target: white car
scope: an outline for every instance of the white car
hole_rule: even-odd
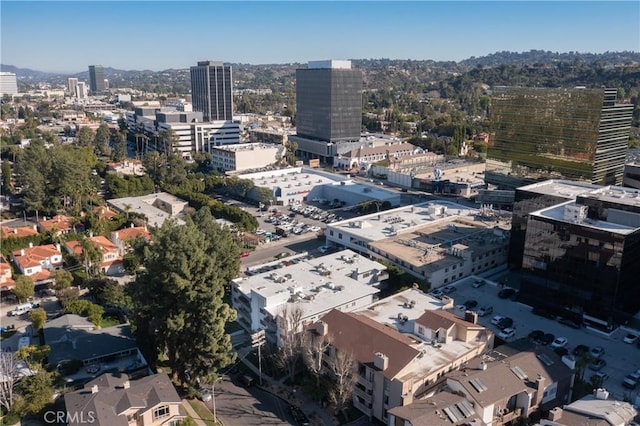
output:
[[[504,319],[504,317],[500,315],[497,315],[493,317],[490,324],[497,325]]]
[[[515,330],[511,328],[506,328],[497,335],[497,337],[503,340],[507,340],[515,336]]]
[[[635,344],[638,340],[638,336],[634,334],[630,333],[626,335],[625,336],[623,340],[626,343],[631,344]]]
[[[551,344],[550,346],[553,348],[562,348],[566,346],[568,342],[568,339],[565,337],[557,337]]]
[[[323,254],[328,252],[332,247],[328,245],[324,245],[318,248],[318,250],[319,252]]]

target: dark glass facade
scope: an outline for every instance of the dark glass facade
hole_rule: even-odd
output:
[[[93,94],[100,93],[105,91],[105,76],[104,69],[102,65],[89,65],[89,70],[90,90]]]
[[[304,138],[334,143],[354,141],[359,141],[362,127],[362,89],[363,83],[361,71],[349,69],[314,68],[312,69],[297,69],[296,74],[296,129],[299,136]]]
[[[600,325],[613,326],[627,322],[640,308],[640,219],[638,207],[623,203],[619,204],[587,195],[576,198],[576,204],[588,206],[587,218],[584,222],[567,220],[558,214],[533,214],[528,218],[525,235],[520,294],[520,301],[532,306],[544,308],[555,314],[581,322],[583,318],[595,318]],[[630,225],[624,231],[616,223]],[[608,225],[599,224],[596,220],[607,220]],[[559,212],[564,206],[551,207]],[[610,221],[615,215],[615,222]]]
[[[203,112],[203,121],[216,121],[220,120],[231,121],[233,117],[233,94],[232,66],[225,66],[222,62],[202,61],[197,66],[190,67],[192,103],[194,111]]]
[[[488,148],[485,177],[486,182],[504,189],[513,189],[536,182],[551,179],[560,179],[582,181],[603,185],[621,185],[633,108],[632,104],[616,104],[616,89],[554,89],[532,88],[497,88],[492,97],[491,116],[495,135]]]

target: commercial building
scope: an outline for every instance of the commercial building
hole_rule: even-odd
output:
[[[106,90],[105,81],[105,76],[104,69],[102,65],[89,65],[89,71],[90,89],[92,96],[103,92]]]
[[[233,90],[232,67],[221,62],[217,61],[199,61],[196,66],[190,67],[192,101],[194,111],[202,112],[204,121],[231,121],[233,118]]]
[[[296,135],[289,138],[298,144],[298,154],[301,159],[319,159],[323,163],[331,164],[335,155],[358,147],[362,125],[362,93],[363,81],[361,71],[351,68],[351,61],[327,60],[329,61],[310,61],[306,69],[296,69]]]
[[[625,165],[624,170],[623,182],[623,186],[628,187],[637,188],[635,189],[640,189],[640,163],[634,163],[629,163]]]
[[[86,99],[88,96],[88,91],[85,82],[78,82],[77,85],[77,98],[80,99]]]
[[[271,144],[257,143],[248,143],[244,144],[238,144],[215,147],[211,147],[211,151],[212,157],[211,166],[221,172],[232,171],[242,171],[262,168],[270,165],[274,165],[280,161],[284,152],[284,146]]]
[[[17,77],[15,73],[5,72],[0,72],[0,96],[9,95],[14,95],[18,93],[17,81]]]
[[[389,277],[385,266],[361,256],[349,250],[339,252],[312,259],[304,255],[267,265],[279,268],[249,276],[235,279],[231,282],[232,304],[238,315],[238,323],[250,331],[265,330],[267,338],[273,342],[279,342],[283,328],[283,321],[287,321],[293,311],[300,309],[299,323],[287,326],[301,332],[303,324],[315,322],[332,309],[339,309],[345,312],[355,311],[371,304],[375,294],[379,293],[378,284]]]
[[[539,181],[553,179],[583,181],[601,185],[621,185],[633,110],[633,105],[616,103],[617,89],[598,89],[496,88],[493,93],[492,104],[492,120],[496,137],[489,144],[487,155],[485,181],[502,189],[512,189]]]
[[[78,78],[68,78],[68,90],[70,97],[74,98],[78,96]]]
[[[594,326],[608,330],[627,321],[640,310],[640,288],[637,284],[640,271],[640,191],[622,187],[606,186],[576,194],[572,199],[531,212],[527,217],[521,275],[520,300],[529,305],[546,309],[558,316],[575,320],[580,324],[584,321]],[[538,192],[545,187],[552,192],[552,182],[540,184]]]
[[[328,243],[341,247],[349,248],[375,259],[382,259],[398,266],[417,277],[427,279],[433,287],[443,286],[468,276],[480,274],[505,264],[508,251],[508,231],[510,224],[510,216],[497,216],[493,213],[477,210],[453,203],[437,201],[398,208],[329,224],[325,232]]]
[[[387,422],[389,409],[406,405],[429,392],[446,373],[455,370],[493,346],[494,335],[491,331],[475,323],[475,318],[472,314],[465,320],[441,309],[423,310],[415,307],[415,303],[407,299],[404,304],[396,305],[392,314],[379,322],[369,316],[368,312],[377,308],[377,303],[359,312],[347,312],[335,309],[323,316],[311,333],[316,339],[322,339],[331,346],[328,356],[337,356],[341,353],[351,354],[357,374],[353,394],[353,406],[371,418]]]

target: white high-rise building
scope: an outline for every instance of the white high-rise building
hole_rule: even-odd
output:
[[[87,87],[85,82],[78,82],[76,88],[77,86],[77,98],[79,99],[83,99],[87,98],[88,94]]]
[[[70,97],[77,97],[78,93],[78,79],[76,78],[68,78],[68,90],[70,94]]]
[[[5,72],[0,72],[0,95],[6,95],[4,94],[14,95],[18,93],[17,81],[17,77],[15,73]]]

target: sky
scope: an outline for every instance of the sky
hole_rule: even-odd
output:
[[[0,5],[0,63],[42,71],[72,73],[85,71],[90,64],[129,70],[187,68],[200,60],[217,60],[230,63],[275,64],[327,59],[364,59],[375,58],[456,61],[503,51],[523,52],[534,49],[561,52],[601,53],[607,51],[640,51],[640,1],[411,1],[294,1],[105,1],[25,1],[1,0]]]

